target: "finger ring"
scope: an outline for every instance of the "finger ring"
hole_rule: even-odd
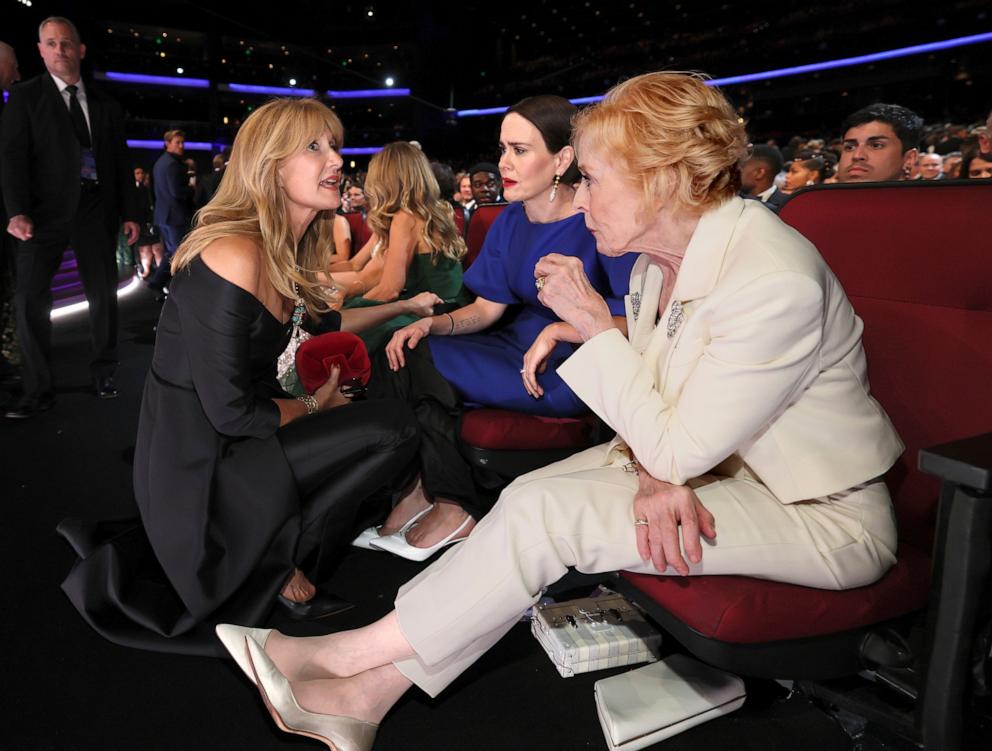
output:
[[[635,527],[636,526],[648,526],[649,524],[648,520],[644,519],[635,519],[633,523]]]
[[[525,374],[526,373],[526,369],[522,369],[518,372],[521,374]]]
[[[535,279],[535,285],[536,289],[540,292],[544,287],[546,283],[546,276],[540,276]]]

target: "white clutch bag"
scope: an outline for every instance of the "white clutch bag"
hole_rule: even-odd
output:
[[[535,606],[530,629],[563,677],[572,677],[574,674],[656,660],[662,637],[623,596],[610,595]]]
[[[683,655],[675,654],[653,664],[596,682],[594,688],[597,710],[607,743],[611,751],[636,751],[675,735],[695,726],[738,709],[746,699],[744,683],[739,677],[716,669]]]

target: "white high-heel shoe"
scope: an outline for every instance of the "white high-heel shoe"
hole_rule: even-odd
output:
[[[380,527],[372,526],[362,531],[350,544],[355,547],[370,550],[379,550],[371,544],[374,540],[378,540],[381,536],[379,532]],[[403,534],[417,523],[419,519],[427,513],[433,508],[433,503],[426,508],[418,512],[405,523],[395,534]]]
[[[254,685],[255,679],[246,651],[245,638],[249,637],[263,648],[273,630],[246,627],[230,624],[218,624],[215,628],[216,635],[238,666]]]
[[[333,751],[370,751],[378,728],[377,724],[343,716],[318,714],[303,709],[296,700],[289,682],[279,671],[261,647],[252,638],[246,637],[246,644],[250,666],[253,671],[264,703],[279,728],[288,733],[301,735],[323,742]]]
[[[398,532],[393,535],[381,537],[371,542],[373,548],[382,550],[412,561],[424,561],[438,551],[445,547],[466,540],[468,535],[462,537],[458,536],[472,520],[471,515],[467,515],[461,524],[448,535],[433,546],[420,548],[412,545],[406,540],[405,532]]]

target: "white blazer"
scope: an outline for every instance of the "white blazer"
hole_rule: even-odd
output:
[[[884,411],[870,394],[861,339],[863,327],[839,283],[811,243],[758,202],[733,198],[702,216],[686,251],[667,310],[657,319],[662,277],[660,268],[643,255],[633,267],[627,305],[629,341],[615,328],[586,341],[557,371],[581,399],[619,434],[603,457],[607,464],[623,462],[627,446],[654,477],[678,485],[708,472],[733,455],[744,461],[778,499],[787,504],[839,492],[884,474],[905,449]]]

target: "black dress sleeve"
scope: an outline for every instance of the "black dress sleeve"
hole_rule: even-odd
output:
[[[337,332],[341,330],[341,312],[332,310],[321,315],[320,319],[316,321],[306,317],[303,327],[306,332],[314,336],[326,333]]]
[[[280,416],[278,407],[271,399],[259,398],[255,392],[250,354],[250,340],[262,324],[258,316],[267,314],[249,293],[230,283],[204,284],[204,268],[197,268],[181,285],[173,285],[172,297],[177,307],[194,387],[206,416],[217,432],[226,436],[265,438],[273,435],[279,426]]]

